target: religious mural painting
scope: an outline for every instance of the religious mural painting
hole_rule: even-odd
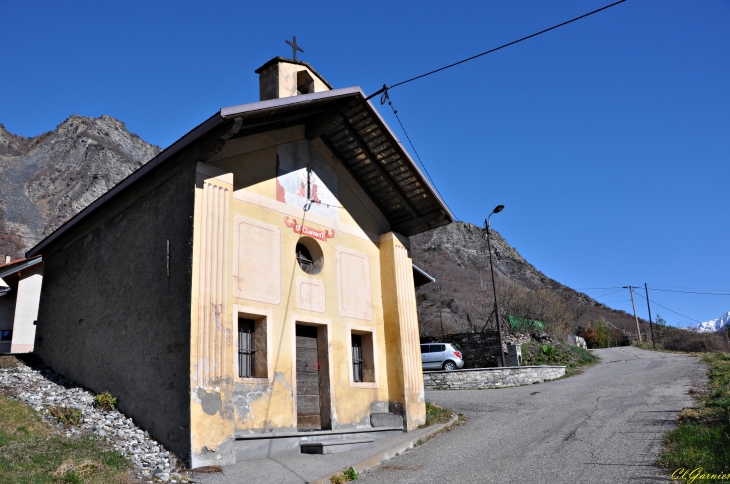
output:
[[[276,197],[278,201],[297,208],[307,208],[309,212],[317,214],[333,220],[339,220],[339,210],[337,174],[317,150],[306,139],[277,146],[277,162]]]

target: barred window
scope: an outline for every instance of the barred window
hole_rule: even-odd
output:
[[[255,355],[256,349],[254,348],[255,324],[254,320],[239,318],[238,337],[238,349],[239,377],[253,377],[255,374]]]
[[[353,382],[363,382],[363,370],[362,347],[362,339],[360,335],[354,334],[353,333],[352,337],[352,348],[353,370]]]

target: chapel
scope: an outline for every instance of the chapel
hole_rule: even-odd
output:
[[[35,333],[35,353],[55,371],[97,392],[108,391],[119,398],[119,408],[166,447],[187,458],[193,467],[300,452],[327,453],[339,445],[365,443],[390,432],[410,431],[426,421],[413,270],[408,237],[453,222],[452,213],[359,87],[334,89],[314,68],[304,61],[275,57],[257,69],[260,101],[220,109],[30,250],[26,257],[43,256],[44,276]]]

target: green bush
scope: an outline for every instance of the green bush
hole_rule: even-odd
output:
[[[344,470],[343,475],[349,480],[358,480],[359,477],[357,473],[352,466],[345,471]]]
[[[558,343],[554,345],[548,344],[539,345],[533,342],[529,342],[521,345],[523,365],[527,366],[534,365],[555,365],[566,366],[566,375],[571,375],[577,373],[582,367],[596,363],[599,359],[588,351],[578,347],[574,347],[563,343]]]
[[[102,409],[107,411],[111,410],[117,406],[118,399],[114,397],[107,391],[102,393],[95,396],[94,401],[95,404]]]

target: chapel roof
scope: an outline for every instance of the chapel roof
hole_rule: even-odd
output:
[[[227,140],[303,124],[307,138],[311,140],[319,137],[348,170],[390,223],[392,230],[406,236],[414,235],[452,222],[454,217],[451,211],[359,87],[351,87],[251,103],[223,108],[163,151],[64,224],[28,252],[28,257],[40,254],[45,248],[88,217],[133,187],[146,186],[145,190],[152,190],[149,180],[161,177],[160,173],[172,171],[184,163],[203,161],[221,151]]]

